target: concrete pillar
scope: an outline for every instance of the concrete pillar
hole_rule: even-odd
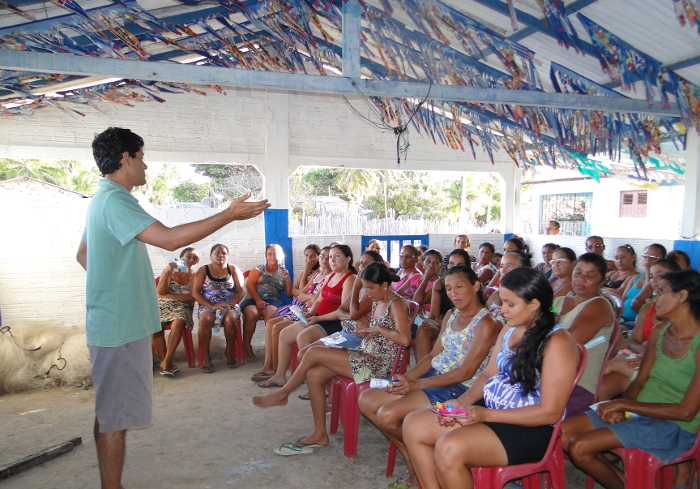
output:
[[[521,232],[520,213],[520,197],[521,177],[520,168],[514,165],[510,165],[507,169],[499,169],[498,172],[504,183],[505,188],[501,195],[501,199],[502,227],[501,232],[508,234]]]
[[[684,183],[685,190],[684,197],[684,205],[681,224],[681,237],[688,239],[697,239],[697,236],[700,232],[700,209],[698,208],[700,193],[700,137],[695,128],[688,128],[686,147],[686,167]]]
[[[289,103],[288,94],[270,91],[267,95],[267,121],[266,150],[264,159],[259,168],[264,177],[265,198],[269,199],[273,209],[286,209],[288,205],[288,178],[295,169],[290,167],[289,148]]]

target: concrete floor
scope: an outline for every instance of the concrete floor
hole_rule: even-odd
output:
[[[315,450],[313,454],[290,457],[279,457],[271,451],[283,442],[293,441],[310,432],[312,422],[309,403],[298,399],[296,395],[305,392],[304,386],[300,387],[286,407],[261,410],[252,405],[251,396],[267,392],[250,381],[250,376],[260,368],[261,361],[232,370],[226,368],[223,358],[214,361],[216,372],[205,376],[198,368],[188,369],[180,347],[174,361],[182,369],[175,379],[154,375],[155,423],[150,429],[129,431],[127,438],[127,455],[123,483],[128,488],[214,489],[244,487],[324,488],[335,487],[358,488],[384,488],[393,480],[384,477],[388,447],[386,439],[363,417],[360,427],[358,455],[355,459],[343,457],[342,428],[331,439],[330,447]],[[72,387],[61,387],[0,396],[0,466],[53,445],[81,436],[84,443],[67,454],[3,481],[3,489],[99,488],[99,479],[92,429],[94,417],[93,391]],[[567,484],[569,488],[583,488],[585,480],[579,471],[567,465]],[[261,327],[254,341],[258,358],[263,359]],[[394,477],[405,475],[405,464],[399,455]]]

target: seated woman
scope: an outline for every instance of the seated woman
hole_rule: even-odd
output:
[[[556,316],[552,311],[553,290],[542,274],[531,268],[522,267],[503,276],[500,291],[508,327],[503,329],[499,336],[488,364],[466,393],[451,402],[457,409],[465,409],[469,416],[461,419],[438,416],[426,408],[407,415],[403,425],[403,437],[415,473],[423,489],[452,488],[473,488],[473,482],[470,467],[491,467],[536,462],[543,458],[553,431],[553,424],[561,419],[578,366],[579,356],[574,339],[556,323]]]
[[[193,297],[198,303],[198,315],[199,319],[198,330],[199,343],[205,356],[203,369],[204,373],[213,373],[214,369],[211,358],[210,349],[212,330],[216,323],[223,326],[226,341],[225,354],[228,367],[233,369],[238,366],[232,354],[232,350],[237,329],[236,322],[240,317],[239,301],[243,298],[244,292],[242,285],[242,274],[239,268],[234,265],[228,263],[228,248],[222,244],[217,244],[212,247],[210,255],[211,263],[199,269],[193,278],[191,292]]]
[[[431,308],[432,291],[434,284],[438,282],[440,270],[443,262],[442,254],[438,251],[433,249],[429,249],[423,253],[423,258],[422,258],[424,270],[419,284],[412,298],[412,300],[419,304],[423,312],[429,313]]]
[[[595,253],[605,258],[605,248],[604,239],[599,236],[594,235],[588,237],[585,242],[585,246],[586,252]],[[607,269],[609,273],[617,270],[614,260],[606,260],[607,264]]]
[[[408,300],[412,300],[422,278],[422,274],[416,265],[418,261],[419,253],[418,249],[412,245],[403,246],[399,255],[399,261],[401,269],[399,271],[399,281],[391,285],[393,290]]]
[[[552,268],[551,263],[554,251],[558,249],[559,245],[552,243],[546,243],[541,249],[543,262],[537,265],[536,269],[544,274],[547,279],[550,279],[552,273]]]
[[[550,279],[551,284],[555,298],[567,295],[572,289],[572,275],[576,262],[576,254],[570,248],[562,247],[555,250],[551,263],[553,275]]]
[[[373,302],[372,320],[368,326],[358,324],[355,330],[363,338],[360,347],[355,350],[336,349],[318,346],[311,347],[304,356],[299,367],[282,389],[267,396],[253,398],[253,403],[260,407],[266,407],[286,404],[290,394],[306,380],[309,391],[314,421],[314,430],[311,435],[299,438],[295,443],[284,444],[274,451],[281,455],[291,455],[311,452],[310,447],[328,445],[329,441],[326,425],[326,407],[324,384],[337,375],[353,378],[356,383],[366,382],[371,378],[389,378],[399,346],[409,347],[411,341],[408,320],[408,307],[406,301],[392,290],[390,284],[398,279],[388,267],[381,263],[371,263],[363,271],[361,277],[362,283],[367,295]]]
[[[502,277],[506,275],[513,270],[523,267],[531,268],[531,255],[521,251],[510,251],[505,253],[501,261],[501,264],[499,272]],[[501,311],[502,301],[498,290],[491,294],[487,301],[487,307],[497,320],[502,323],[506,323]]]
[[[414,349],[414,355],[417,362],[430,353],[439,334],[441,324],[446,312],[454,307],[446,294],[445,285],[445,276],[434,282],[431,292],[431,304],[427,319],[420,323],[417,328],[413,347]],[[461,249],[455,249],[447,256],[447,271],[456,266],[465,266],[471,263],[469,255],[467,252]]]
[[[303,280],[307,270],[313,258],[307,258],[314,251],[307,248],[305,255],[306,265],[298,280],[299,284],[293,289],[294,299],[292,305],[296,305],[305,313],[316,299],[321,288],[323,281],[331,272],[328,257],[331,247],[325,247],[318,252],[316,263],[320,266],[314,269],[312,266],[310,272],[313,276],[307,281]],[[260,371],[254,374],[250,379],[256,383],[267,379],[273,375],[277,368],[277,359],[279,335],[283,329],[292,324],[298,319],[287,305],[279,308],[277,316],[265,322],[265,356],[263,365]]]
[[[395,375],[394,379],[400,381],[388,389],[369,389],[363,392],[359,399],[360,410],[389,439],[396,444],[406,461],[411,477],[408,481],[399,480],[410,487],[417,484],[402,438],[402,424],[405,416],[430,404],[451,400],[463,394],[486,366],[500,328],[498,324],[485,308],[485,299],[475,272],[466,266],[458,266],[449,270],[446,276],[447,295],[455,305],[455,309],[448,312],[443,322],[440,335],[432,351],[404,375]]]
[[[626,244],[617,248],[615,251],[614,259],[616,267],[616,271],[609,271],[604,279],[603,292],[616,295],[622,298],[629,282],[635,278],[638,274],[636,267],[636,254],[634,248],[630,245]]]
[[[495,247],[491,243],[485,242],[479,246],[478,260],[472,264],[472,268],[476,272],[480,282],[485,285],[491,281],[497,271],[493,264],[491,264],[491,259],[492,255],[495,251]]]
[[[169,263],[161,274],[156,288],[160,312],[160,320],[163,327],[170,323],[170,334],[168,338],[167,349],[163,330],[153,334],[152,343],[161,361],[161,375],[168,376],[173,376],[180,370],[172,362],[172,357],[180,342],[184,328],[193,329],[192,303],[194,299],[190,291],[190,285],[195,272],[191,269],[199,262],[199,256],[194,247],[188,247],[181,252],[180,257],[187,260],[188,272],[173,271],[177,268],[177,263]]]
[[[348,299],[352,291],[355,280],[352,251],[347,245],[337,244],[329,252],[330,267],[332,271],[331,275],[326,279],[318,296],[305,315],[307,319],[306,323],[301,321],[296,321],[282,330],[279,335],[278,352],[278,363],[276,371],[270,378],[259,383],[259,387],[282,387],[286,382],[286,371],[290,364],[295,342],[300,350],[323,337],[342,330],[341,320],[350,317],[345,312],[339,311],[341,304]]]
[[[688,270],[692,269],[690,256],[685,252],[681,250],[673,250],[667,254],[667,258],[668,258],[677,262],[682,270]]]
[[[632,328],[638,312],[644,304],[652,295],[652,291],[649,282],[649,270],[651,266],[660,259],[666,258],[666,248],[662,245],[655,243],[646,247],[645,251],[642,255],[643,261],[643,271],[633,280],[629,284],[622,297],[624,302],[624,306],[621,321],[631,323],[628,325]]]
[[[700,382],[700,333],[700,273],[693,271],[677,271],[665,274],[658,289],[659,294],[656,301],[656,314],[663,322],[654,328],[649,339],[649,345],[636,378],[625,392],[622,399],[600,404],[596,412],[592,411],[567,419],[563,425],[562,445],[574,464],[604,487],[610,489],[624,489],[624,474],[604,456],[616,448],[639,448],[667,463],[692,447],[697,438],[700,425],[700,390],[696,389]],[[687,485],[689,464],[679,464],[673,485],[678,488]]]
[[[504,254],[510,252],[514,251],[521,252],[531,257],[533,256],[529,252],[529,248],[521,238],[516,236],[513,236],[504,242],[503,249]],[[500,279],[501,275],[499,266],[498,270],[491,280],[487,285],[487,287],[492,287],[497,288],[500,284]],[[529,264],[528,267],[532,267]]]
[[[274,317],[278,308],[282,306],[281,299],[282,292],[291,298],[293,286],[289,273],[284,267],[284,254],[282,248],[276,244],[269,244],[266,249],[266,264],[258,265],[251,270],[246,281],[246,295],[240,306],[243,313],[243,343],[246,357],[246,361],[254,362],[256,357],[252,349],[251,342],[256,329],[257,321],[261,319],[266,321]]]
[[[572,292],[566,296],[554,298],[554,306],[559,315],[559,324],[567,330],[579,344],[584,344],[602,334],[605,341],[587,351],[587,361],[585,369],[577,385],[572,392],[566,411],[567,416],[585,412],[594,400],[600,374],[607,350],[615,319],[612,304],[601,293],[601,287],[604,281],[606,266],[605,258],[593,253],[586,253],[579,256],[572,277]]]
[[[628,341],[622,336],[615,346],[619,353],[607,363],[605,373],[599,391],[598,400],[609,400],[624,392],[637,375],[641,361],[646,350],[648,340],[654,326],[660,321],[656,316],[656,306],[654,300],[650,300],[642,308],[637,316],[634,329],[627,333],[631,333]],[[662,259],[650,266],[649,279],[655,298],[663,275],[672,271],[681,271],[680,267],[675,261],[668,259]]]

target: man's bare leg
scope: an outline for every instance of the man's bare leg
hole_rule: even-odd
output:
[[[102,489],[122,489],[121,480],[126,448],[125,442],[126,434],[126,430],[104,433],[100,433],[98,420],[95,417],[94,434],[96,444],[99,470],[100,470],[101,486]]]

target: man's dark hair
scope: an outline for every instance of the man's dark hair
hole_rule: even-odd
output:
[[[553,223],[556,230],[559,230],[561,228],[561,224],[558,221],[554,220],[550,220],[549,223]]]
[[[144,142],[142,138],[128,129],[111,127],[106,130],[95,137],[92,143],[93,155],[98,168],[103,176],[114,173],[121,167],[121,160],[124,152],[128,152],[129,156],[133,158],[140,149],[144,146]]]

